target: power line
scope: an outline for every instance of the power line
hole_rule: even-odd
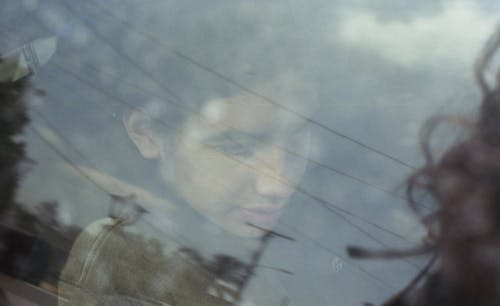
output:
[[[49,141],[35,128],[29,126],[29,129],[55,153],[59,157],[66,163],[77,171],[79,175],[83,177],[91,183],[101,191],[109,196],[113,194],[94,180],[77,166],[73,161],[62,152]],[[321,248],[343,259],[344,261],[349,262],[342,256],[320,243],[316,240],[295,229],[292,229],[296,232],[300,234],[310,240],[315,244]],[[357,269],[369,276],[372,281],[376,281],[392,289],[394,289],[381,280],[369,272],[362,268],[357,265],[354,265]],[[146,223],[172,238],[173,240],[181,246],[184,244],[170,233],[154,225],[153,223],[145,221]],[[181,233],[181,237],[183,236]],[[352,263],[349,264],[353,265]]]
[[[329,211],[334,212],[340,217],[350,224],[352,226],[356,228],[368,237],[377,242],[383,245],[385,245],[372,235],[350,221],[340,214],[331,209],[331,206],[335,207],[335,205],[316,196],[309,193],[301,188],[297,188],[297,192],[298,191],[305,194],[315,201],[320,203],[326,207]],[[120,99],[121,102],[126,104],[132,108],[137,108],[126,101]],[[101,92],[102,92],[114,99],[116,99],[116,97],[110,93],[104,92],[101,88]],[[236,161],[245,165],[245,163],[243,163],[239,160],[234,160]],[[365,219],[360,219],[366,222],[370,222]],[[129,61],[135,64],[136,63],[129,59]],[[375,225],[381,229],[383,228],[377,225]],[[394,234],[394,232],[386,230],[387,231]],[[399,237],[403,237],[397,234],[396,234]],[[60,67],[61,70],[65,68]],[[352,217],[356,215],[351,214]],[[373,225],[375,223],[370,223]],[[346,212],[344,209],[344,213]]]
[[[385,245],[376,238],[357,226],[353,224],[348,220],[344,217],[343,217],[337,212],[330,208],[329,210],[346,221],[350,225],[356,228],[366,235],[383,245]],[[65,155],[52,145],[50,143],[46,142],[57,154],[76,169],[80,170],[79,169],[72,161],[65,157]],[[333,254],[339,257],[339,254],[333,251],[329,248],[323,245],[316,240],[306,236],[307,235],[301,234],[311,240],[318,246],[326,250],[328,250]],[[330,204],[333,205],[327,201],[325,201],[303,190],[297,190],[300,192],[305,193],[309,196],[313,197],[313,199],[317,201],[321,201],[321,203],[326,205],[325,208]],[[379,282],[383,282],[369,272],[362,268],[357,265],[354,265],[362,272],[367,274],[370,278]],[[81,170],[78,172],[86,178],[90,180],[94,185],[99,186],[99,184],[94,181],[85,173]],[[346,210],[341,210],[345,213],[351,216],[356,216],[350,212]],[[99,188],[104,192],[109,195],[109,191],[105,190],[104,188]],[[293,230],[295,231],[301,233],[297,230]],[[335,208],[342,209],[337,207]]]
[[[396,192],[378,185],[371,183],[368,181],[338,169],[330,165],[321,162],[293,151],[289,150],[288,148],[278,144],[274,144],[273,146],[277,147],[285,152],[296,156],[314,165],[330,171],[334,173],[351,179],[367,186],[385,193],[394,198],[400,199],[406,201],[408,201],[406,197],[400,195]],[[145,89],[131,82],[123,81],[126,85],[134,88],[151,97],[162,99],[164,98]],[[109,75],[115,78],[119,77],[113,73],[106,71],[100,69],[88,63],[84,65],[94,71],[98,73],[104,73]],[[423,202],[418,202],[423,206],[429,209]],[[263,142],[252,135],[251,136],[259,142]]]
[[[94,27],[85,19],[81,19],[90,30],[103,41],[107,43],[115,52],[127,60],[131,64],[138,69],[177,100],[176,106],[182,101],[179,96],[174,93],[173,90],[168,87],[163,83],[158,81],[151,73],[138,64],[129,56],[122,52],[111,43]],[[214,74],[222,78],[226,78],[226,81],[233,83],[241,89],[270,103],[277,106],[282,106],[285,110],[295,114],[295,115],[309,123],[322,127],[329,131],[330,128],[308,117],[290,109],[269,98],[254,91],[244,86],[200,63],[198,67],[211,70]],[[347,176],[358,181],[363,181],[369,186],[387,193],[396,198],[406,200],[406,198],[395,193],[355,177],[347,174],[327,165],[323,165],[328,169],[337,173],[343,173]],[[124,23],[128,26],[147,38],[168,49],[172,49],[172,47],[160,42],[156,41],[146,33],[136,30],[134,26],[110,13],[106,8],[103,8],[107,14]],[[193,63],[198,63],[175,48],[171,52],[184,59],[193,61]],[[73,15],[75,15],[71,7],[67,4],[65,0],[60,0]],[[394,158],[386,153],[382,152],[383,155],[394,160]],[[403,162],[403,164],[412,169],[415,170],[416,168]],[[431,209],[426,205],[420,203],[425,209]],[[339,132],[332,130],[334,134],[339,134]],[[193,112],[193,109],[188,108],[189,111]],[[181,104],[183,108],[188,106]],[[344,134],[343,137],[350,138]],[[352,138],[353,142],[358,142],[353,139]],[[359,142],[363,147],[365,145]],[[96,4],[94,5],[101,6]]]
[[[57,130],[54,126],[43,113],[38,110],[34,108],[32,110],[44,123],[46,125],[50,128],[51,132],[56,133],[56,129]],[[80,157],[88,162],[90,162],[90,161],[76,146],[72,145],[70,146]],[[65,136],[59,133],[57,133],[58,137],[59,137],[66,143],[71,143]]]
[[[381,230],[394,235],[399,238],[406,240],[406,238],[398,234],[379,225],[364,218],[358,216],[349,211],[342,208],[336,205],[317,196],[310,193],[299,186],[297,186],[296,191],[305,195],[312,199],[316,202],[320,203],[323,207],[343,220],[366,236],[375,241],[383,246],[388,247],[387,245],[365,230],[359,226],[353,223],[344,216],[338,212],[333,209],[341,211],[341,212],[350,216],[356,218]],[[105,91],[101,88],[98,88],[90,84],[82,79],[77,75],[55,63],[54,65],[63,71],[70,74],[81,82],[103,93],[113,99],[121,103],[125,103],[129,107],[136,108],[136,107],[128,103]],[[253,168],[252,166],[245,163],[243,163],[245,166]],[[162,121],[159,121],[163,124],[166,124]],[[288,184],[288,182],[282,182]]]
[[[332,209],[333,207],[342,211],[352,216],[357,217],[363,221],[377,227],[382,230],[392,234],[402,239],[406,239],[402,236],[392,231],[386,229],[378,225],[363,218],[361,218],[351,213],[346,210],[344,210],[330,202],[322,199],[308,192],[299,186],[292,186],[299,192],[304,194],[322,205],[329,211],[333,213],[366,236],[375,241],[383,246],[388,247],[388,246],[359,226],[353,223],[341,214]],[[64,68],[57,64],[55,64],[58,68],[71,74],[80,81],[85,83],[90,86],[87,82],[83,81],[79,76]],[[105,94],[111,98],[116,100],[117,97],[94,86],[91,86],[95,89],[100,91]],[[117,101],[125,104],[129,107],[136,109],[136,107],[127,102],[122,99],[118,99]],[[237,159],[233,159],[237,162],[253,169],[255,169],[254,167]],[[290,186],[290,182],[281,182],[285,183]],[[162,120],[162,124],[165,124]]]
[[[43,142],[58,156],[65,162],[74,169],[81,175],[84,177],[90,182],[98,189],[103,192],[107,194],[111,193],[94,180],[86,173],[82,170],[70,159],[47,139],[35,128],[31,126],[27,127]]]
[[[256,91],[229,77],[211,67],[204,64],[167,44],[157,40],[155,37],[148,33],[140,30],[135,26],[129,22],[111,13],[109,9],[93,1],[88,2],[92,2],[94,6],[102,8],[105,13],[149,40],[167,49],[170,49],[173,54],[197,67],[242,90],[294,115],[333,134],[345,139],[376,154],[391,160],[409,169],[416,170],[416,167],[394,156],[384,152],[372,146],[355,139],[352,137],[345,134],[294,110],[282,104],[277,101],[257,92]],[[66,4],[65,0],[60,0]]]
[[[171,103],[179,107],[186,109],[190,112],[196,114],[195,110],[186,104],[182,103],[182,99],[170,88],[163,83],[159,82],[151,73],[138,64],[129,56],[118,49],[104,37],[89,23],[85,20],[81,20],[92,30],[92,32],[97,36],[119,55],[124,58],[130,63],[174,98],[175,101],[167,98],[166,102]],[[337,174],[344,176],[390,195],[392,197],[402,200],[407,201],[406,197],[399,195],[398,193],[372,183],[326,164],[309,158],[280,145],[277,145],[278,148],[290,154],[297,156],[314,164]],[[322,124],[297,112],[294,114],[303,120],[314,125]],[[255,92],[249,92],[254,95],[260,95],[260,98],[279,105],[277,102]],[[142,91],[143,93],[150,94],[139,86],[134,85],[133,87]],[[101,71],[89,64],[85,65],[94,70]],[[174,50],[178,56],[186,56],[176,50]],[[428,209],[431,209],[423,203],[418,203]],[[251,90],[247,88],[241,90],[247,91]],[[61,0],[66,6],[67,5],[65,1]],[[161,41],[156,43],[162,45]],[[71,12],[72,12],[71,8],[67,7]],[[157,98],[159,96],[153,95]],[[164,97],[160,97],[159,98],[164,99]],[[286,109],[288,111],[295,111]],[[37,16],[33,16],[37,19]],[[387,155],[389,154],[382,152]]]
[[[29,126],[30,130],[52,150],[58,156],[65,162],[73,168],[83,177],[90,182],[101,191],[107,195],[110,196],[112,193],[103,187],[83,171],[68,157],[58,149],[49,141],[35,128]],[[287,225],[289,227],[294,231],[305,237],[310,240],[319,247],[340,258],[351,265],[355,266],[358,270],[365,274],[373,281],[375,281],[391,289],[395,289],[371,273],[362,268],[358,265],[355,265],[351,263],[342,256],[311,237]],[[145,221],[146,223],[167,235],[182,247],[183,243],[170,233],[154,225],[153,223]],[[278,268],[263,266],[269,268],[273,270],[283,270]],[[71,143],[66,144],[71,146]],[[180,234],[181,238],[184,235]]]
[[[401,239],[407,240],[405,237],[366,219],[353,214],[347,210],[344,209],[330,202],[326,202],[318,197],[310,193],[299,187],[296,189],[305,194],[316,201],[320,203],[328,210],[334,213],[352,226],[356,228],[361,232],[375,241],[384,246],[387,246],[379,240],[365,230],[358,226],[354,224],[344,216],[333,210],[332,211],[332,207],[352,217],[354,217],[383,231],[391,234]],[[379,188],[375,185],[365,182],[365,181],[347,174],[339,171],[327,165],[324,165],[311,159],[307,158],[306,159],[312,162],[323,166],[342,175],[349,177],[367,185],[378,189],[388,193],[393,194],[383,189]],[[120,101],[129,107],[134,108],[136,107],[132,105],[123,100]],[[116,96],[111,95],[112,98],[116,99]],[[65,69],[58,65],[60,69]],[[398,198],[402,198],[399,195]],[[290,153],[287,149],[286,151]],[[66,71],[67,73],[70,71]]]
[[[118,49],[104,37],[90,23],[83,19],[82,20],[90,30],[118,54],[139,70],[176,100],[174,101],[168,98],[166,102],[174,104],[191,112],[196,114],[195,110],[182,103],[182,99],[170,88],[163,83],[159,82],[151,73],[138,64],[129,56]],[[352,175],[328,165],[303,156],[282,146],[278,145],[279,148],[290,154],[297,156],[314,164],[346,177],[350,178],[361,183],[388,194],[392,197],[406,201],[407,201],[406,197],[400,195],[395,192]],[[301,119],[314,125],[321,126],[322,124],[304,115],[289,109],[273,100],[249,89],[240,84],[241,89],[255,96],[257,96],[273,104],[285,107],[285,110],[293,113]],[[191,59],[179,51],[174,49],[173,52],[177,55],[187,59]],[[75,15],[73,11],[64,0],[60,0],[67,8],[71,12]],[[129,26],[133,28],[133,26],[111,14],[116,19],[125,23]],[[154,40],[146,33],[138,32],[139,34],[144,35],[151,40]],[[160,42],[156,42],[157,44],[171,48],[171,46],[168,46]],[[423,203],[418,203],[427,209],[431,209]],[[207,69],[211,69],[200,63],[199,64]],[[35,14],[35,19],[38,20],[38,18]],[[389,156],[387,153],[383,152],[382,153]],[[137,86],[133,86],[136,88],[141,88]],[[329,129],[325,125],[324,128]],[[230,140],[234,142],[234,138]],[[213,71],[217,74],[219,72]],[[141,91],[145,92],[142,88]],[[220,77],[224,77],[222,74]]]
[[[380,284],[389,289],[393,290],[397,289],[392,286],[388,285],[385,281],[377,277],[365,269],[358,265],[351,263],[351,260],[336,252],[329,247],[320,242],[314,238],[301,231],[297,230],[295,227],[285,224],[288,227],[294,232],[305,238],[310,241],[314,244],[319,248],[324,250],[328,253],[336,256],[341,259],[345,262],[355,267],[362,273],[367,275],[371,280],[377,282],[380,286]]]
[[[78,168],[77,166],[73,164],[71,160],[68,158],[61,152],[54,146],[41,135],[36,129],[32,129],[35,134],[43,141],[66,162],[72,164],[74,168],[75,167]],[[93,182],[93,184],[97,187],[99,187],[99,184],[98,184],[91,179],[88,175],[84,175],[86,178]],[[323,200],[322,204],[323,203],[326,204],[331,205],[331,203]],[[100,190],[109,194],[109,192],[104,189]],[[86,174],[82,171],[79,171],[80,174]],[[315,197],[314,198],[317,202],[319,198]],[[303,193],[304,193],[304,190],[297,190],[299,191]],[[311,194],[307,193],[307,195],[311,196]],[[351,226],[353,226],[352,223]]]
[[[377,228],[393,235],[401,239],[406,240],[406,238],[395,232],[385,228],[364,218],[358,216],[340,207],[309,192],[299,186],[291,186],[290,182],[281,180],[281,183],[294,188],[297,192],[305,195],[321,205],[330,212],[334,214],[343,220],[363,234],[385,247],[389,247],[387,245],[359,226],[353,223],[340,213],[334,210],[334,208],[352,217],[356,218]],[[107,96],[121,103],[125,103],[128,107],[137,108],[101,88],[99,88],[91,84],[84,80],[79,76],[55,63],[52,63],[61,70],[71,75],[75,78],[87,85],[101,92]],[[257,170],[251,165],[235,158],[230,158],[236,162],[252,169]],[[169,126],[162,120],[155,118],[160,124],[164,124],[170,129],[177,129],[179,128]]]
[[[148,71],[143,67],[135,62],[132,58],[125,53],[122,52],[111,43],[98,31],[89,23],[84,20],[82,20],[92,31],[95,35],[108,45],[111,49],[123,58],[125,58],[131,65],[135,67],[139,70],[151,80],[161,87],[164,90],[176,100],[174,101],[168,99],[167,102],[172,103],[189,111],[192,113],[196,113],[196,110],[183,103],[182,99],[177,95],[175,94],[173,90],[166,86],[166,84],[160,82]],[[60,0],[74,16],[75,15],[72,9],[67,4],[64,0]],[[131,107],[134,108],[131,104],[123,100],[121,100]],[[234,139],[227,137],[228,140],[235,142]],[[263,164],[265,164],[262,160]]]

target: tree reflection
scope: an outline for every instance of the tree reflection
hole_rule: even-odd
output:
[[[58,203],[48,201],[39,203],[34,210],[27,209],[25,205],[16,201],[16,193],[26,167],[34,162],[27,158],[25,144],[20,137],[30,120],[27,111],[27,100],[30,95],[43,95],[42,91],[33,89],[28,78],[23,78],[10,82],[0,82],[0,146],[0,237],[1,241],[0,256],[0,271],[16,279],[24,281],[37,285],[44,284],[49,288],[55,288],[58,279],[58,275],[65,261],[72,242],[80,230],[79,228],[62,226],[58,219]],[[0,55],[0,66],[2,61]]]
[[[19,169],[21,162],[26,161],[25,144],[15,138],[22,133],[24,127],[29,121],[25,100],[25,93],[29,87],[28,81],[24,78],[15,82],[0,83],[0,127],[0,164],[0,213],[4,211],[13,205],[14,200],[19,183],[20,173]],[[0,55],[0,65],[2,62]]]

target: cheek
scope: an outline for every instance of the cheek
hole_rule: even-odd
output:
[[[293,183],[298,184],[300,180],[304,174],[307,167],[309,161],[310,149],[310,141],[308,135],[306,139],[302,139],[297,143],[293,143],[288,149],[288,151],[293,153],[287,153],[286,160],[286,175]]]
[[[238,206],[242,199],[236,195],[241,193],[245,189],[249,187],[248,173],[241,164],[219,153],[208,150],[199,149],[201,150],[184,150],[182,154],[175,159],[175,186],[182,195],[194,208],[205,213],[222,213],[229,210],[233,207]]]
[[[290,180],[293,184],[298,184],[300,180],[303,176],[307,166],[308,162],[308,159],[307,161],[308,156],[307,155],[301,154],[299,156],[292,154],[288,154],[287,158],[286,169],[286,175]]]

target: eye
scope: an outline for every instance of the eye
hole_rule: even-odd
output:
[[[260,144],[255,136],[251,136],[248,134],[233,130],[233,131],[224,132],[210,137],[202,142],[207,145],[213,149],[226,155],[244,158],[248,158],[254,155],[257,149]]]
[[[216,149],[227,155],[230,155],[239,157],[248,158],[252,156],[254,154],[255,150],[254,146],[250,146],[241,144],[234,142],[230,142],[221,144],[215,146]]]

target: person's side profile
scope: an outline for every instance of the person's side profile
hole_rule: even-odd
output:
[[[75,242],[59,281],[59,305],[283,305],[288,302],[282,285],[267,279],[264,268],[259,268],[259,261],[271,239],[277,239],[280,234],[273,231],[304,174],[310,147],[310,123],[303,117],[309,117],[315,109],[317,94],[312,81],[290,65],[278,61],[257,67],[252,74],[246,74],[248,89],[235,86],[202,71],[180,65],[181,59],[170,51],[162,50],[157,62],[158,82],[173,87],[182,98],[172,103],[173,98],[139,101],[132,107],[116,106],[116,121],[109,122],[132,150],[131,157],[119,166],[122,153],[114,144],[120,139],[108,138],[102,148],[111,160],[105,165],[118,170],[113,173],[82,164],[60,166],[68,177],[68,189],[78,188],[72,200],[79,203],[81,209],[87,205],[110,205],[109,217],[95,222],[85,228]],[[208,37],[201,47],[220,59],[234,64],[234,69],[246,59],[245,48],[262,48],[258,31],[245,38],[221,22],[215,26],[214,37]],[[235,42],[225,41],[224,50],[233,54],[222,56],[218,39],[234,35]],[[141,177],[132,169],[143,162],[150,167]],[[162,33],[164,25],[166,31],[169,20],[161,20],[156,31]],[[121,90],[137,94],[131,86],[119,84]],[[199,13],[202,20],[209,19],[210,14]],[[131,34],[125,29],[119,29],[124,37]],[[126,175],[140,177],[134,181],[126,179]],[[86,183],[77,182],[77,176]],[[147,184],[154,181],[154,188]],[[85,188],[96,192],[84,192]]]

